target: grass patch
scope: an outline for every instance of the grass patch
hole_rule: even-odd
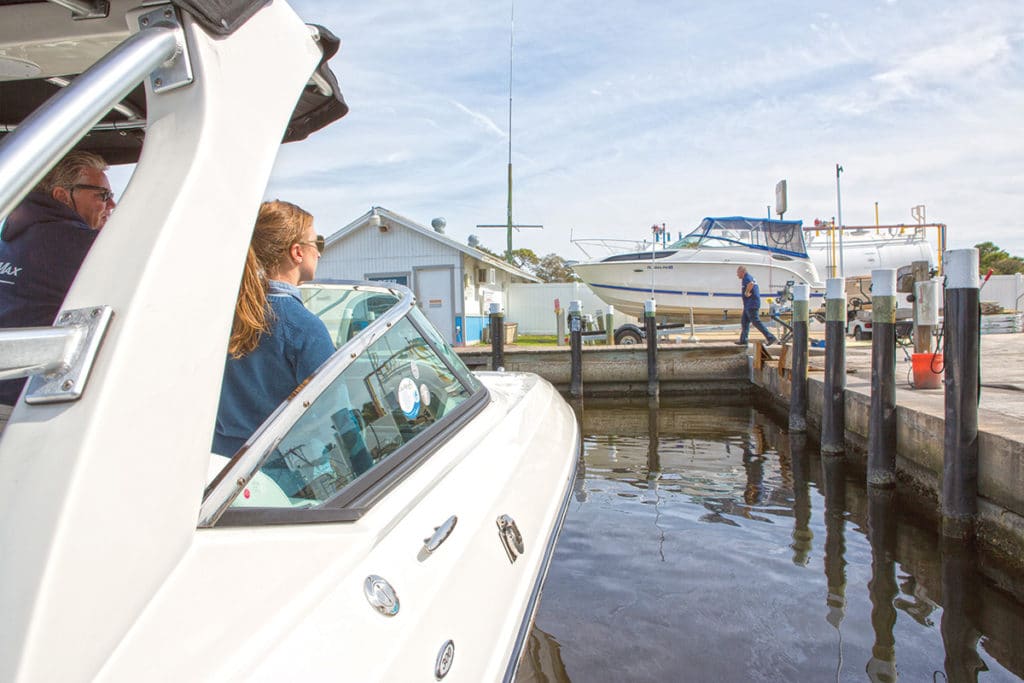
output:
[[[521,346],[543,346],[547,345],[554,346],[557,344],[557,339],[556,335],[519,335],[514,345]]]

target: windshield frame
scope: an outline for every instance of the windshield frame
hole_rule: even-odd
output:
[[[717,249],[735,246],[741,248],[752,249],[799,258],[808,258],[806,247],[806,240],[803,233],[802,221],[787,221],[771,219],[760,219],[740,217],[717,218],[705,217],[696,228],[680,239],[668,245],[665,249],[674,250],[704,248]],[[802,250],[800,251],[759,243],[756,238],[766,235],[765,222],[770,226],[779,225],[786,225],[799,232]],[[729,230],[750,230],[755,241],[746,241],[718,234]],[[729,224],[741,221],[747,224],[733,226]],[[711,242],[721,242],[725,244],[715,244]]]

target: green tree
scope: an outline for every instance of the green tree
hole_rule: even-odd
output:
[[[504,260],[504,258],[492,251],[481,243],[477,242],[476,244],[470,243],[469,246],[491,256],[500,260]]]
[[[990,241],[986,241],[975,245],[979,252],[979,269],[983,277],[991,268],[994,274],[1010,274],[1024,272],[1024,258],[1013,256]]]
[[[581,280],[566,263],[565,259],[555,253],[551,253],[543,257],[538,257],[533,250],[526,248],[512,250],[512,265],[531,274],[545,282],[576,282]],[[500,256],[486,247],[477,240],[472,240],[469,245],[474,248],[497,258],[505,260]]]
[[[540,261],[539,257],[531,249],[525,248],[521,248],[512,250],[512,255],[511,264],[532,274],[536,274],[535,271]]]
[[[565,259],[554,253],[550,253],[540,259],[534,274],[539,278],[545,282],[574,282],[582,280],[567,264]]]

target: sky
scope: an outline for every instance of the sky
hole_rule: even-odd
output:
[[[357,2],[292,0],[305,21],[325,25],[343,40],[331,64],[352,112],[307,140],[282,147],[266,196],[295,201],[315,215],[318,231],[328,235],[378,205],[427,225],[437,216],[447,219],[447,235],[464,243],[472,233],[493,251],[504,251],[506,230],[475,227],[506,222],[509,104],[510,23],[514,12],[512,144],[514,221],[544,227],[514,232],[513,247],[583,259],[570,238],[646,238],[652,224],[665,223],[672,234],[692,230],[704,216],[767,216],[779,179],[788,180],[788,219],[831,219],[837,215],[836,164],[841,164],[841,213],[846,225],[874,225],[876,201],[881,223],[912,223],[911,207],[924,204],[928,221],[947,223],[953,249],[990,239],[1014,254],[1024,255],[1024,6],[1020,0],[835,2],[603,2],[518,0],[515,4],[472,0]]]

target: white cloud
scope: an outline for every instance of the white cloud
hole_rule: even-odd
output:
[[[486,130],[493,133],[500,138],[507,138],[507,133],[498,127],[488,116],[472,110],[457,101],[451,101],[454,106],[471,117],[475,123],[479,124]]]

